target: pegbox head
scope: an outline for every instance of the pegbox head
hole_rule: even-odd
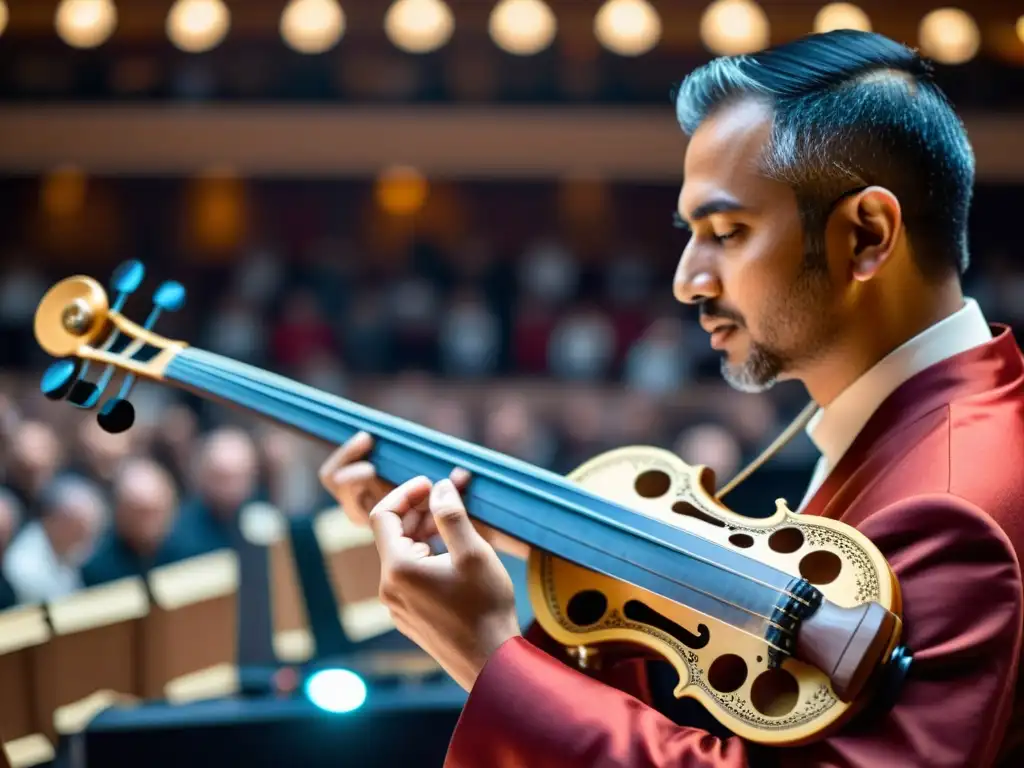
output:
[[[40,303],[35,314],[34,330],[37,341],[46,352],[55,357],[66,357],[74,355],[83,345],[97,346],[107,328],[109,304],[106,292],[96,280],[83,276],[75,276],[63,280],[51,287]]]

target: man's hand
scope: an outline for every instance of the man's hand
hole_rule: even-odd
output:
[[[319,471],[320,482],[338,502],[349,519],[358,525],[367,525],[370,511],[394,486],[379,478],[373,465],[366,459],[373,447],[373,438],[365,432],[359,432],[335,451],[323,464]],[[425,495],[423,500],[403,517],[404,534],[414,541],[426,541],[438,534],[434,520],[427,509],[427,499]],[[528,557],[529,549],[525,544],[481,523],[473,522],[479,533],[494,547],[505,553],[524,559]],[[465,490],[470,481],[469,472],[456,468],[449,476],[459,490]]]
[[[511,579],[493,548],[473,526],[454,483],[446,479],[432,486],[426,477],[417,477],[393,489],[372,509],[369,519],[381,561],[380,599],[388,608],[399,630],[431,655],[463,688],[469,691],[489,658],[504,642],[520,634]],[[432,556],[429,545],[408,535],[409,526],[404,520],[424,505],[449,551]]]

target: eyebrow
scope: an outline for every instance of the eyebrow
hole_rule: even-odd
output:
[[[688,221],[677,210],[673,211],[673,218],[675,226],[685,229],[690,229],[692,222],[701,220],[715,214],[745,210],[744,206],[734,199],[730,198],[714,198],[699,205],[692,211]]]

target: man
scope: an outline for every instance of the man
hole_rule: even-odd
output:
[[[193,468],[195,494],[182,506],[181,535],[190,557],[233,547],[237,530],[237,519],[240,509],[255,498],[258,490],[259,474],[258,455],[252,439],[244,430],[232,427],[215,429],[204,438]]]
[[[915,653],[915,662],[893,709],[809,745],[771,751],[667,717],[652,708],[641,667],[615,673],[616,688],[561,663],[566,657],[535,629],[524,640],[509,613],[508,582],[485,538],[470,524],[452,483],[415,479],[387,493],[369,515],[382,560],[381,594],[401,629],[435,657],[471,693],[449,749],[449,766],[740,766],[773,763],[797,766],[981,766],[1022,763],[1009,729],[1021,652],[1022,592],[1019,560],[1024,538],[1024,359],[1008,328],[987,325],[975,303],[962,297],[959,280],[967,264],[967,218],[973,183],[973,156],[962,126],[915,53],[876,34],[841,32],[807,38],[751,56],[719,59],[689,75],[677,94],[677,115],[690,138],[677,214],[693,233],[679,264],[674,289],[679,300],[697,305],[728,382],[745,391],[763,391],[779,380],[798,379],[820,407],[808,429],[821,454],[802,512],[843,520],[875,541],[903,587],[905,640]],[[362,435],[341,448],[323,469],[323,479],[355,516],[386,488],[361,458],[370,441]],[[436,529],[445,539],[450,555],[432,556],[425,541]]]
[[[107,522],[108,512],[104,498],[99,488],[89,481],[72,475],[56,478],[40,495],[38,519],[28,522],[15,537],[6,553],[2,569],[20,603],[40,603],[60,599],[84,587],[80,568],[90,556],[100,533]]]
[[[17,495],[25,510],[28,520],[37,516],[39,497],[43,490],[55,477],[62,462],[62,446],[55,431],[50,425],[36,421],[23,421],[15,427],[9,448],[9,454],[5,483],[9,489]]]
[[[133,576],[143,576],[152,568],[182,559],[190,553],[183,546],[177,524],[178,516],[177,496],[172,477],[162,466],[148,459],[129,459],[112,478],[114,502],[113,524],[102,536],[94,554],[82,569],[83,579],[87,587]]]

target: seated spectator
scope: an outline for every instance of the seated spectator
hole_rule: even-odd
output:
[[[202,443],[193,472],[195,493],[182,507],[181,533],[191,556],[232,547],[235,540],[238,511],[257,496],[259,476],[258,454],[252,439],[245,431],[235,428],[221,428],[210,433]]]
[[[61,445],[53,429],[47,424],[36,421],[23,421],[16,427],[9,451],[5,482],[25,507],[27,517],[34,517],[37,503],[42,490],[51,482],[60,466],[62,458]]]
[[[132,432],[113,434],[106,432],[98,423],[95,417],[85,417],[79,423],[77,433],[77,450],[69,450],[70,460],[65,469],[87,478],[97,483],[110,500],[114,479],[121,464],[132,452]]]
[[[552,332],[548,350],[548,366],[551,373],[560,378],[581,381],[600,381],[610,372],[617,346],[614,327],[605,314],[595,305],[584,304],[569,310]]]
[[[501,320],[486,303],[482,295],[470,289],[463,289],[457,293],[451,306],[443,313],[440,332],[440,351],[442,370],[448,375],[455,377],[482,377],[493,373],[498,363],[501,350]]]
[[[690,382],[693,372],[693,359],[687,343],[685,326],[678,317],[664,317],[654,322],[626,354],[625,379],[628,386],[638,391],[661,395],[677,392]]]
[[[6,488],[0,487],[0,562],[2,562],[8,545],[20,527],[22,519],[22,505],[14,494]],[[18,601],[13,589],[0,570],[0,611],[12,606]]]
[[[89,586],[131,576],[142,576],[151,568],[173,562],[189,555],[176,524],[178,515],[177,495],[171,475],[160,465],[148,459],[133,459],[126,462],[116,476],[113,486],[114,505],[112,526],[105,531],[93,555],[82,569],[83,581]]]
[[[69,595],[84,586],[80,567],[90,557],[107,516],[107,512],[102,493],[93,483],[75,476],[62,476],[46,487],[40,498],[38,519],[28,522],[15,537],[5,555],[2,570],[20,603],[46,602]]]

